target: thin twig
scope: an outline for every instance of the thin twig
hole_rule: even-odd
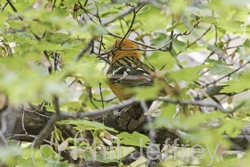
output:
[[[137,10],[136,11],[136,15],[147,3],[151,0],[148,0],[146,1],[140,5],[139,6]]]
[[[214,103],[209,103],[201,101],[197,101],[181,100],[168,99],[160,97],[157,99],[160,101],[162,101],[170,103],[185,105],[197,105],[207,107],[214,107],[225,113],[232,113],[239,109],[240,108],[246,103],[245,101],[241,103],[233,109],[229,110],[224,109],[220,104]]]
[[[39,138],[37,136],[28,134],[12,134],[12,135],[7,137],[6,139],[9,140],[14,139],[15,141],[16,137],[18,138],[21,137],[30,137],[35,139]],[[43,139],[43,141],[49,144],[55,144],[53,143],[52,143],[49,141],[45,139]]]
[[[56,0],[53,0],[51,11],[53,11],[56,6]]]
[[[44,51],[43,52],[46,58],[50,65],[49,64],[48,70],[49,74],[52,74],[53,71],[50,59],[49,60],[49,56],[46,50]]]
[[[25,117],[24,119],[25,115],[25,111],[23,107],[22,111],[23,109],[22,120],[22,127],[26,135],[27,134],[28,134],[26,130],[24,121]]]
[[[198,41],[204,36],[211,30],[212,26],[210,26],[203,34],[194,41],[186,46],[186,49],[190,47],[196,43]]]
[[[124,17],[132,12],[133,12],[134,9],[132,8],[126,12],[122,14],[117,17],[113,18],[115,19],[110,20],[102,25],[105,26],[109,25],[109,24],[114,22],[115,21],[119,19],[124,18]],[[146,2],[138,2],[135,8],[139,7],[140,6]]]
[[[100,102],[110,102],[117,98],[118,97],[114,97],[110,99],[104,100],[106,99],[97,99],[93,97],[94,100]]]
[[[247,62],[238,68],[227,74],[223,76],[212,82],[205,84],[207,85],[205,85],[201,87],[206,87],[211,84],[214,84],[223,79],[230,76],[231,75],[238,71],[244,67],[248,64],[250,63],[250,61],[247,61]]]
[[[64,119],[71,118],[75,119],[78,118],[82,118],[86,117],[99,115],[104,113],[109,112],[116,110],[118,110],[125,107],[133,104],[137,102],[136,101],[134,98],[132,98],[128,100],[123,102],[120,104],[113,106],[100,110],[96,110],[89,112],[80,112],[76,113],[68,112],[61,112],[61,118]]]
[[[59,101],[58,97],[54,96],[53,97],[54,108],[56,112],[56,114],[60,115]]]
[[[34,113],[40,116],[41,117],[45,117],[43,118],[49,119],[51,117],[40,113],[35,110],[24,109],[24,111]]]
[[[17,10],[10,0],[7,0],[8,3],[14,12],[17,13],[18,11]],[[23,20],[23,18],[19,17],[20,20]]]
[[[102,35],[100,40],[100,44],[98,50],[98,55],[102,54],[101,53],[102,46],[103,40],[103,35]]]
[[[92,93],[92,87],[90,86],[86,86],[86,91],[88,94],[89,99],[91,103],[95,108],[95,109],[99,109],[96,105],[93,100],[94,99]]]
[[[95,109],[99,109],[96,105],[93,100],[93,98],[91,98],[89,99],[91,103],[95,108]]]
[[[54,126],[56,122],[61,120],[61,111],[60,111],[58,98],[55,95],[53,98],[55,113],[47,123],[44,128],[40,132],[38,138],[35,140],[34,145],[35,147],[39,146],[43,143],[44,139],[46,139],[51,133],[54,129]]]
[[[102,109],[104,109],[104,104],[103,100],[102,89],[101,84],[103,83],[99,82],[99,88],[101,99],[102,105]]]
[[[162,46],[158,48],[148,45],[145,44],[134,40],[130,40],[139,45],[141,45],[147,48],[152,48],[150,49],[131,48],[120,48],[118,49],[117,47],[110,50],[110,51],[100,54],[100,56],[99,57],[103,55],[107,55],[116,50],[132,50],[147,51],[157,51],[155,50],[163,51],[167,51],[162,49],[163,48],[167,45],[171,43],[175,38],[181,35],[182,34],[178,34],[174,36],[176,37],[172,39],[166,43]],[[118,36],[121,38],[124,38],[122,37]]]
[[[40,131],[39,135],[34,145],[36,147],[42,144],[44,139],[46,139],[51,133],[54,129],[54,126],[56,122],[61,120],[61,117],[59,115],[55,114],[54,114],[46,124],[42,131]]]
[[[0,146],[2,147],[6,147],[8,145],[6,139],[4,135],[6,133],[7,129],[7,125],[6,118],[9,112],[11,112],[11,111],[8,107],[6,110],[1,112],[1,123],[0,138]],[[15,123],[15,120],[14,121]]]
[[[86,0],[83,6],[86,6],[88,2],[88,0]]]
[[[213,45],[210,45],[205,39],[201,38],[199,38],[199,41],[205,45],[211,50],[213,51],[221,57],[225,57],[224,54],[220,49]],[[193,28],[193,26],[187,21],[183,23],[187,26],[185,27],[189,28],[191,31]],[[197,37],[199,37],[199,32],[196,31],[192,31],[192,35],[193,34]]]
[[[122,39],[118,47],[119,49],[123,41],[128,35],[132,28],[136,17],[135,7],[133,6],[132,5],[133,13],[133,17],[130,25],[126,33]]]
[[[1,9],[0,11],[3,11],[8,4],[8,1],[6,2],[5,3]]]

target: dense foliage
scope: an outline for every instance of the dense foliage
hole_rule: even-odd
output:
[[[3,95],[8,95],[8,107],[18,108],[28,105],[37,106],[55,114],[100,111],[118,105],[122,102],[114,96],[108,87],[105,74],[109,65],[109,55],[112,44],[118,39],[126,37],[138,42],[144,63],[162,73],[169,83],[177,89],[178,95],[160,99],[155,108],[151,108],[149,112],[159,116],[152,121],[151,117],[147,119],[149,123],[145,128],[153,132],[157,129],[171,126],[174,132],[184,132],[176,134],[184,141],[194,145],[196,149],[179,147],[178,154],[175,154],[174,147],[166,152],[162,162],[162,166],[176,166],[186,164],[192,164],[204,166],[246,166],[250,163],[249,152],[246,148],[237,147],[239,151],[233,154],[227,154],[235,146],[223,134],[225,133],[231,137],[237,137],[243,127],[249,123],[248,93],[250,77],[249,66],[250,43],[249,8],[250,2],[246,0],[154,0],[150,1],[94,0],[1,0],[0,5],[0,19],[2,23],[0,30],[0,109],[4,108],[6,100]],[[58,161],[59,157],[58,150],[69,150],[70,156],[74,159],[81,157],[86,162],[96,160],[104,163],[117,162],[122,166],[121,159],[138,147],[146,148],[157,137],[151,134],[147,136],[139,133],[118,132],[114,127],[109,127],[99,122],[88,120],[88,118],[77,119],[71,118],[58,121],[59,125],[73,125],[77,135],[90,131],[94,139],[95,143],[89,143],[84,140],[76,140],[76,136],[64,138],[61,131],[54,126],[56,122],[50,127],[55,127],[49,139],[45,138],[47,143],[37,148],[31,143],[22,142],[19,146],[9,137],[7,143],[1,142],[0,158],[3,163],[12,166],[31,166],[35,164],[39,166],[69,166],[69,160]],[[156,86],[149,88],[135,89],[137,100],[144,104],[145,100],[153,100],[157,95]],[[187,135],[190,129],[194,129],[201,124],[215,122],[221,125],[216,128],[202,128]],[[207,88],[212,88],[220,85],[225,85],[219,91],[210,93]],[[146,159],[142,158],[131,165],[145,164]],[[94,146],[106,143],[106,155],[103,148]],[[59,140],[59,149],[51,149],[50,145],[57,145]],[[80,151],[72,147],[77,141],[77,149],[85,149]],[[4,132],[2,115],[2,138]],[[206,93],[214,94],[209,98]],[[203,97],[197,100],[201,93]],[[144,139],[142,144],[139,139]]]

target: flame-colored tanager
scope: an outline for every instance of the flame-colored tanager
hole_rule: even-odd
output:
[[[146,86],[152,86],[156,77],[156,72],[141,61],[141,56],[139,50],[138,45],[132,41],[128,39],[123,40],[118,40],[113,44],[111,54],[111,64],[107,72],[108,80],[108,84],[112,91],[119,99],[124,100],[131,98],[134,94],[126,89],[137,87]],[[165,84],[167,89],[172,88]],[[165,92],[169,92],[165,88]]]

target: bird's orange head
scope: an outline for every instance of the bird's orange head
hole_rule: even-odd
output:
[[[117,50],[116,50],[112,53],[113,55],[112,54],[112,59],[111,63],[115,62],[117,59],[128,56],[134,56],[138,58],[140,61],[140,53],[138,49],[139,49],[137,44],[132,41],[128,39],[124,39],[123,41],[121,40],[118,40],[113,44],[112,49],[117,48]],[[121,42],[122,41],[122,44]]]

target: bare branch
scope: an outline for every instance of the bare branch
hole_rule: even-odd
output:
[[[72,118],[76,119],[77,118],[81,118],[94,116],[103,114],[104,113],[116,110],[118,110],[127,106],[134,104],[137,101],[133,98],[132,98],[128,100],[123,102],[120,104],[113,106],[110,107],[102,110],[97,110],[90,112],[81,112],[77,113],[67,112],[61,112],[61,118],[63,119]]]
[[[245,101],[240,104],[233,109],[231,110],[227,110],[223,108],[220,104],[214,103],[209,103],[201,101],[196,101],[180,100],[168,99],[160,97],[159,96],[158,100],[170,103],[185,105],[197,105],[207,107],[214,107],[225,113],[232,113],[239,109],[240,108],[246,103]]]
[[[54,96],[53,97],[54,108],[56,112],[56,114],[60,115],[60,111],[61,113],[59,106],[59,101],[58,97]]]

